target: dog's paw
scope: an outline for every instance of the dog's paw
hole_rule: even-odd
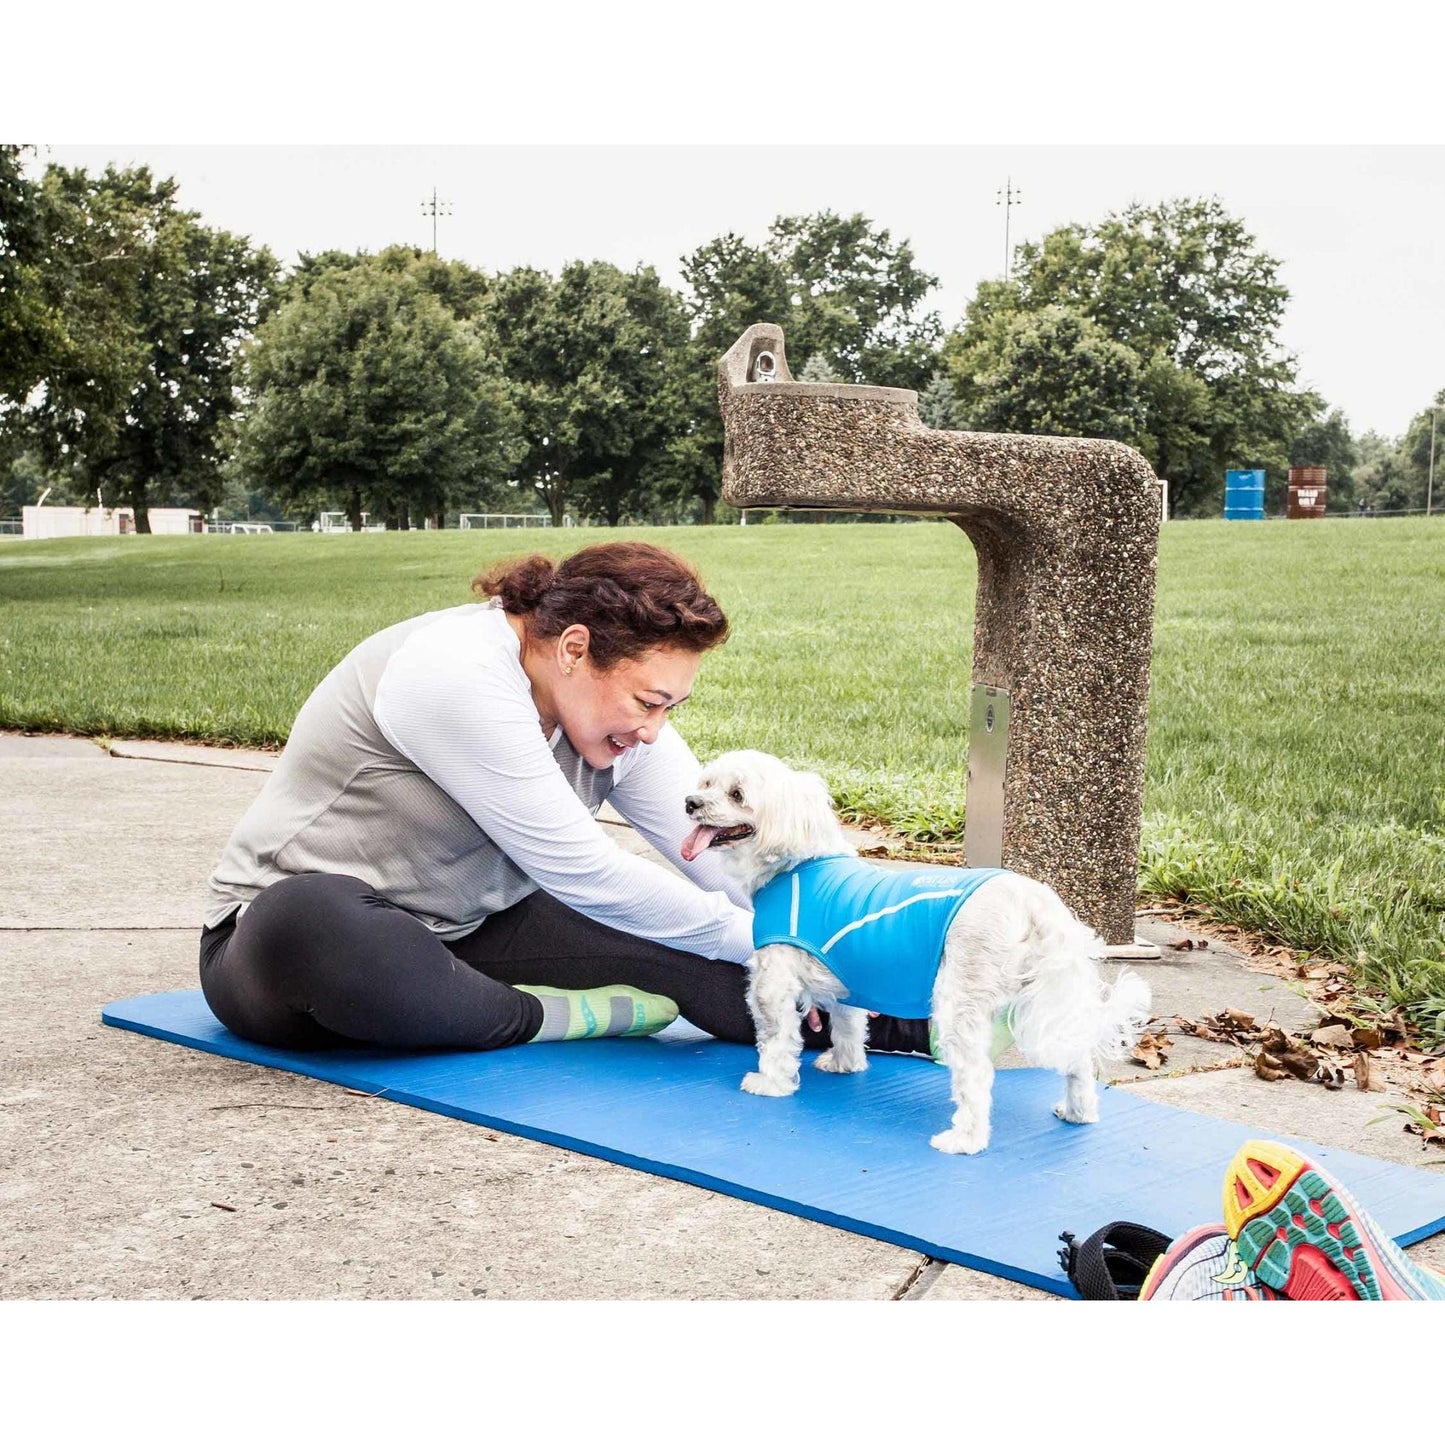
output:
[[[741,1089],[751,1094],[775,1097],[786,1097],[797,1091],[798,1086],[797,1082],[779,1082],[757,1072],[749,1072],[742,1080]]]
[[[818,1055],[814,1062],[814,1067],[821,1071],[840,1074],[845,1074],[865,1071],[868,1066],[866,1057],[860,1054],[853,1058],[846,1056],[840,1058],[838,1049],[832,1048]]]
[[[1100,1120],[1096,1103],[1087,1108],[1071,1109],[1067,1101],[1062,1101],[1054,1106],[1053,1112],[1056,1117],[1065,1122],[1078,1125],[1096,1123]]]
[[[981,1152],[987,1147],[989,1135],[987,1129],[979,1131],[971,1131],[959,1129],[949,1129],[933,1136],[930,1141],[931,1146],[943,1153],[972,1155]]]

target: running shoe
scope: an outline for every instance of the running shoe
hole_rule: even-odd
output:
[[[1412,1262],[1329,1174],[1290,1147],[1273,1141],[1249,1141],[1239,1150],[1226,1172],[1223,1193],[1225,1228],[1238,1247],[1240,1257],[1259,1279],[1293,1300],[1371,1299],[1445,1299],[1445,1276]]]
[[[1220,1223],[1196,1227],[1178,1239],[1154,1262],[1137,1296],[1141,1300],[1239,1301],[1280,1299],[1279,1293],[1257,1277],[1244,1262],[1234,1241]]]

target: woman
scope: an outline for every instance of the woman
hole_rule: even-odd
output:
[[[681,865],[680,844],[689,829],[684,803],[700,767],[667,718],[690,694],[702,654],[725,640],[729,624],[686,561],[650,544],[623,542],[587,547],[557,565],[539,555],[497,567],[472,585],[490,599],[406,620],[365,640],[334,668],[302,707],[275,772],[235,830],[213,877],[200,950],[201,983],[210,1008],[228,1028],[260,1044],[303,1049],[360,1043],[392,1048],[494,1048],[520,1043],[658,1031],[678,1014],[719,1038],[752,1043],[742,964],[751,952],[751,915],[712,856]],[[604,798],[687,877],[621,851],[594,820]],[[878,1047],[927,1050],[926,1025],[878,1018],[871,1031]],[[809,1042],[826,1047],[826,1027]]]

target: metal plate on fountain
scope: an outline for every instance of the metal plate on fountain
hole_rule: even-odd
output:
[[[965,863],[970,868],[1001,867],[1004,812],[1004,786],[1008,749],[1010,710],[1009,694],[1004,690],[976,683],[972,688],[969,728],[965,831]]]

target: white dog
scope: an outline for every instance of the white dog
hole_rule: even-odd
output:
[[[798,1089],[802,1014],[816,1004],[830,1010],[832,1047],[817,1058],[815,1067],[838,1074],[864,1070],[868,1010],[904,1017],[932,1017],[956,1106],[950,1127],[930,1140],[942,1152],[974,1154],[988,1146],[994,1070],[990,1050],[994,1016],[1009,1007],[1014,1040],[1030,1062],[1063,1073],[1067,1091],[1054,1113],[1071,1124],[1097,1122],[1096,1059],[1121,1056],[1149,1017],[1149,989],[1143,978],[1125,969],[1110,988],[1099,976],[1105,945],[1045,884],[1003,870],[885,869],[859,861],[834,817],[827,787],[818,775],[793,771],[771,755],[743,750],[724,755],[707,767],[685,806],[694,828],[681,847],[688,861],[709,848],[722,849],[729,870],[754,900],[756,951],[750,961],[749,1004],[758,1032],[759,1070],[746,1075],[741,1088],[755,1094],[786,1096]],[[901,927],[904,933],[870,940],[870,935]]]

